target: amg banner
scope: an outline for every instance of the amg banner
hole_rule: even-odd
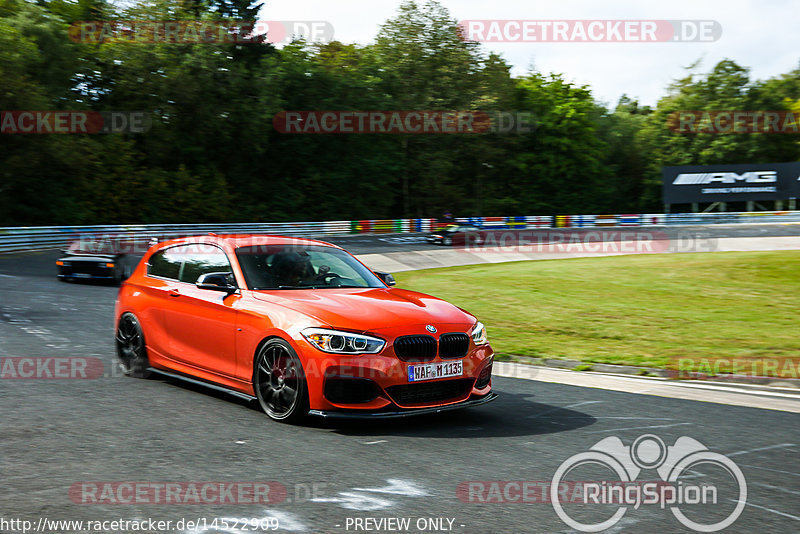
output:
[[[719,202],[785,200],[791,197],[800,197],[800,161],[787,163],[741,164],[694,166],[678,166],[662,167],[664,204],[669,204],[702,202]]]

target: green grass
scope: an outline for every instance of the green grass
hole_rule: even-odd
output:
[[[426,270],[397,274],[398,286],[439,296],[473,313],[487,326],[490,342],[499,355],[575,359],[587,362],[623,364],[665,368],[674,366],[676,359],[757,358],[791,358],[795,363],[800,355],[800,331],[797,327],[800,304],[800,251],[645,255],[535,261]]]

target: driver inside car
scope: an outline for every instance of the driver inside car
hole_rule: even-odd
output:
[[[292,251],[277,254],[272,263],[272,270],[276,280],[280,286],[296,286],[310,283],[315,280],[316,274],[308,256],[297,252]]]

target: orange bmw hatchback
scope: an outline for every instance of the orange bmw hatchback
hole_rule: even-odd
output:
[[[309,414],[333,418],[391,418],[479,405],[495,399],[491,383],[493,355],[484,325],[469,313],[439,298],[395,287],[391,274],[372,271],[342,248],[321,241],[262,235],[209,235],[170,240],[153,246],[120,289],[115,309],[117,354],[126,375],[143,378],[155,372],[220,388],[257,401],[271,419],[293,422]]]

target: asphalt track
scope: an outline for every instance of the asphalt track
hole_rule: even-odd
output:
[[[684,435],[733,460],[746,478],[748,493],[743,513],[727,532],[797,532],[800,528],[800,474],[796,458],[800,447],[800,415],[795,411],[773,410],[622,391],[517,378],[495,377],[494,389],[502,396],[489,406],[396,422],[328,424],[313,420],[299,427],[273,423],[250,403],[222,393],[168,379],[135,380],[120,376],[113,358],[113,305],[117,289],[106,285],[61,283],[54,278],[56,252],[0,256],[0,357],[96,357],[103,362],[103,377],[83,380],[0,380],[0,532],[19,532],[8,520],[83,520],[156,519],[177,521],[181,519],[278,518],[281,532],[448,532],[467,533],[572,532],[548,502],[470,502],[491,496],[487,492],[459,493],[469,481],[551,481],[558,467],[571,456],[586,451],[603,438],[617,435],[627,446],[642,434],[657,434],[668,446]],[[272,504],[78,504],[69,490],[84,482],[128,482],[276,482],[286,489],[286,499]],[[628,511],[610,532],[690,532],[666,509],[646,504]],[[355,253],[395,252],[430,247],[406,236],[364,237],[333,239]],[[797,226],[755,227],[734,229],[734,236],[799,235]],[[359,519],[409,518],[410,529],[378,528]],[[697,513],[723,517],[735,505],[728,502]],[[712,468],[698,468],[690,475],[701,482],[716,477]],[[241,526],[194,531],[244,533],[262,530]],[[446,517],[441,530],[417,521]],[[730,237],[733,227],[701,229]],[[52,529],[47,532],[72,532],[76,529]]]

